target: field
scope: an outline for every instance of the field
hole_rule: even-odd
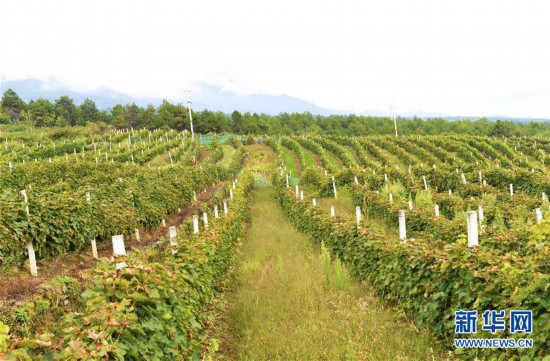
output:
[[[550,185],[550,140],[543,138],[496,138],[465,135],[344,137],[340,136],[206,136],[192,140],[188,133],[169,130],[106,129],[91,126],[28,131],[2,130],[0,156],[2,194],[0,202],[0,358],[27,359],[315,359],[472,359],[549,360],[550,336],[550,224],[548,220]],[[486,310],[504,310],[507,325],[511,310],[532,310],[533,333],[481,330],[482,313]],[[533,348],[467,349],[453,347],[453,338],[532,338]],[[476,334],[455,334],[455,311],[477,310],[479,325]],[[113,254],[113,237],[123,235],[127,254]],[[399,212],[404,210],[406,233],[399,222]],[[177,237],[169,237],[169,226],[176,226]],[[38,268],[33,276],[33,254]]]

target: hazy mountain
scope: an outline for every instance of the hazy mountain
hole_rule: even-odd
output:
[[[284,112],[309,112],[322,115],[343,114],[348,112],[327,109],[301,99],[283,94],[277,96],[261,94],[249,95],[239,95],[235,93],[223,91],[219,88],[207,84],[203,84],[194,89],[192,95],[193,110],[201,110],[205,109],[230,113],[234,110],[239,110],[240,112],[263,113],[274,115]],[[15,90],[21,98],[27,102],[32,99],[43,98],[53,101],[60,96],[67,95],[74,99],[75,104],[80,104],[87,98],[94,100],[100,109],[109,109],[118,104],[134,103],[141,106],[146,106],[150,104],[158,105],[162,103],[162,98],[138,98],[116,92],[107,88],[103,88],[85,93],[77,92],[62,86],[52,86],[36,79],[6,81],[1,84],[2,92],[9,88]],[[187,102],[183,98],[180,102]],[[167,99],[172,102],[179,102],[173,100]]]
[[[197,111],[205,109],[216,111],[221,111],[228,114],[235,110],[242,112],[261,113],[276,115],[283,112],[295,112],[299,113],[308,112],[325,116],[333,114],[349,114],[349,111],[342,110],[328,109],[298,98],[283,94],[277,95],[256,94],[252,95],[239,95],[208,84],[199,84],[193,89],[192,98],[193,109]],[[81,104],[86,97],[94,100],[100,109],[109,109],[118,104],[128,104],[134,103],[140,106],[145,106],[149,104],[160,105],[163,99],[154,97],[138,98],[117,92],[108,88],[102,88],[84,93],[75,91],[59,84],[53,84],[34,79],[25,80],[7,81],[1,83],[1,91],[11,88],[17,92],[21,98],[27,102],[32,99],[45,98],[53,102],[59,96],[67,95],[74,99],[76,105]],[[469,119],[479,119],[479,116],[460,116],[424,111],[404,111],[397,114],[402,118],[442,118],[450,120]],[[485,117],[490,120],[509,120],[522,122],[531,121],[550,121],[549,119],[543,119],[527,117],[521,118],[498,115],[492,115]],[[381,117],[391,116],[389,110],[369,109],[360,114]],[[179,100],[167,99],[174,103],[187,101],[184,99]]]

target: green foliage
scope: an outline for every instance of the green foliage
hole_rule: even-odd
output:
[[[126,259],[127,267],[116,271],[112,263],[104,263],[91,271],[92,284],[82,295],[86,305],[82,312],[68,314],[64,321],[64,329],[61,337],[50,333],[38,334],[33,338],[11,340],[9,359],[34,359],[43,357],[48,359],[67,360],[108,358],[117,360],[170,359],[199,359],[210,356],[205,353],[217,351],[217,342],[208,338],[208,326],[213,320],[215,310],[208,307],[216,297],[216,286],[225,273],[237,243],[244,233],[248,211],[247,197],[253,184],[253,176],[249,172],[241,175],[231,206],[231,213],[226,217],[213,220],[209,230],[180,241],[178,251],[173,255],[168,247],[152,248],[145,251],[134,250]]]
[[[339,218],[330,218],[326,213],[312,207],[306,202],[297,201],[291,192],[286,190],[278,179],[281,204],[295,225],[301,230],[311,234],[315,239],[323,240],[332,253],[352,268],[358,277],[368,280],[388,302],[399,304],[416,322],[420,327],[428,327],[437,336],[447,340],[454,337],[454,311],[462,309],[482,310],[489,309],[524,309],[533,311],[534,327],[537,331],[533,334],[534,348],[525,350],[507,349],[497,350],[500,359],[525,359],[542,360],[549,346],[550,322],[548,312],[548,290],[550,286],[550,279],[547,259],[550,255],[550,247],[543,245],[534,247],[533,252],[521,258],[516,252],[496,253],[492,247],[481,247],[472,251],[463,244],[464,236],[458,233],[454,239],[460,241],[452,244],[440,245],[420,240],[403,243],[367,227],[357,230]],[[495,349],[465,350],[464,359],[495,357]],[[545,233],[539,231],[528,237],[540,240]],[[506,330],[501,337],[523,337],[517,334],[512,335]],[[507,247],[507,241],[503,240],[493,247]],[[376,198],[370,198],[367,203],[371,202]]]

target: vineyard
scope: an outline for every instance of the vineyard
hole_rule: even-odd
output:
[[[357,279],[368,283],[382,302],[403,312],[418,329],[426,330],[437,339],[438,359],[550,360],[550,167],[550,140],[539,138],[494,138],[465,135],[344,137],[340,136],[196,136],[172,130],[103,129],[89,128],[55,129],[33,133],[2,131],[0,155],[2,195],[0,199],[0,292],[0,358],[15,359],[217,359],[218,340],[212,336],[220,310],[216,300],[222,292],[246,231],[252,189],[270,174],[280,206],[294,226],[325,246]],[[531,310],[533,315],[533,347],[522,349],[453,349],[456,310]],[[91,258],[79,273],[47,269],[78,254]],[[277,154],[277,167],[261,168],[256,161],[269,150]],[[125,252],[114,253],[116,235],[127,241]],[[498,333],[499,338],[526,338],[526,334],[512,333],[507,329]],[[490,331],[480,330],[475,337],[495,337]],[[14,292],[30,284],[28,291]]]

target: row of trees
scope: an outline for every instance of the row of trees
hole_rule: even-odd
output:
[[[172,104],[165,100],[156,108],[153,104],[143,108],[135,104],[117,105],[108,111],[98,109],[94,101],[86,98],[79,106],[69,96],[61,96],[53,102],[43,98],[32,100],[27,104],[10,88],[3,94],[0,105],[0,123],[25,123],[39,127],[84,125],[90,122],[102,122],[120,128],[161,128],[166,127],[181,130],[190,128],[188,109],[182,104]],[[310,133],[346,135],[392,134],[394,130],[393,121],[386,117],[377,117],[350,115],[315,116],[310,113],[282,113],[276,116],[246,112],[242,114],[236,110],[230,115],[220,112],[204,111],[192,113],[195,132],[199,133],[220,132],[230,132],[240,134],[301,134]],[[444,134],[449,133],[500,136],[514,136],[550,134],[550,124],[537,122],[523,123],[508,121],[491,122],[484,118],[475,121],[465,120],[450,121],[438,118],[424,120],[416,117],[412,119],[397,118],[399,134]]]

